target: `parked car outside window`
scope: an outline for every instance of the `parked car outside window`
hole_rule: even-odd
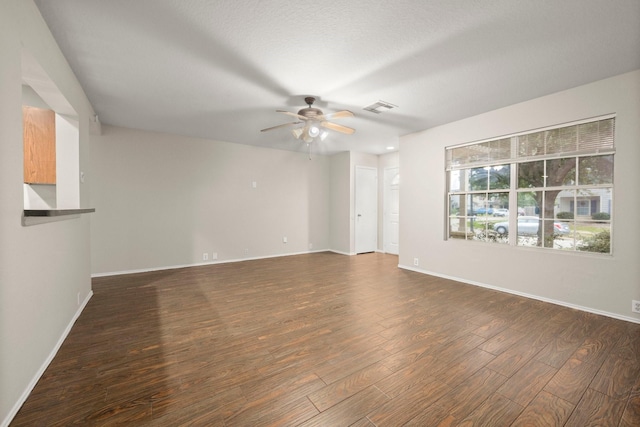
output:
[[[527,235],[525,234],[533,235],[537,234],[540,221],[540,217],[526,216],[520,216],[518,219],[518,234],[521,235]],[[506,234],[509,230],[509,221],[498,222],[493,225],[494,230],[499,234]],[[558,222],[554,222],[554,232],[558,234],[568,234],[570,230],[566,223]]]
[[[503,217],[507,217],[509,214],[509,209],[499,208],[498,209],[494,209],[493,214],[494,216]]]
[[[491,208],[486,208],[482,207],[476,209],[470,210],[468,211],[468,215],[493,215],[495,209]]]

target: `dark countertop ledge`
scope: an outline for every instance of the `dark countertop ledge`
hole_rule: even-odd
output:
[[[73,215],[87,213],[91,213],[95,212],[95,208],[86,208],[82,209],[34,209],[24,210],[24,217],[51,217],[69,215]]]

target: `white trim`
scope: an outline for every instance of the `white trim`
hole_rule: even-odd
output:
[[[354,252],[346,252],[330,249],[329,250],[329,251],[337,254],[348,256],[353,256],[358,255]]]
[[[256,257],[252,257],[224,260],[216,260],[208,262],[197,263],[166,266],[154,267],[121,271],[97,273],[92,273],[91,276],[93,278],[113,276],[127,274],[132,274],[168,270],[193,267],[209,265],[233,263],[238,262],[273,258],[290,256],[314,253],[323,252],[333,252],[345,255],[356,255],[354,254],[348,254],[329,249],[318,249],[320,250],[307,251],[291,253],[287,253]]]
[[[18,400],[14,405],[0,425],[2,427],[8,427],[11,422],[31,393],[39,380],[56,355],[63,343],[67,337],[76,321],[93,295],[93,291],[91,289],[83,301],[63,332],[58,341],[48,356],[34,376]]]
[[[578,310],[629,322],[640,324],[640,319],[608,312],[578,305],[572,304],[562,301],[552,299],[499,287],[486,284],[453,276],[446,275],[416,268],[415,267],[398,264],[398,267],[404,269],[424,274],[442,278],[489,289],[507,293],[544,302],[566,307]]]

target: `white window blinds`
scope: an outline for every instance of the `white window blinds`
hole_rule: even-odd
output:
[[[614,149],[615,118],[607,118],[588,122],[538,131],[489,141],[455,147],[447,148],[446,153],[446,170],[450,170],[473,167],[479,165],[495,164],[528,161],[540,158],[561,157],[567,155],[580,155],[612,153]]]

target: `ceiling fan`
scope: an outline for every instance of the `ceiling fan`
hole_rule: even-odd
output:
[[[292,116],[299,120],[299,121],[284,124],[262,129],[261,132],[292,126],[304,123],[305,126],[292,129],[292,133],[294,137],[309,144],[316,138],[325,139],[328,134],[327,130],[322,130],[322,128],[332,130],[346,134],[353,134],[355,129],[331,122],[328,120],[355,116],[351,111],[345,110],[325,115],[320,109],[312,107],[315,101],[315,97],[306,97],[305,102],[309,107],[300,109],[297,113],[281,110],[275,110],[278,112]]]

